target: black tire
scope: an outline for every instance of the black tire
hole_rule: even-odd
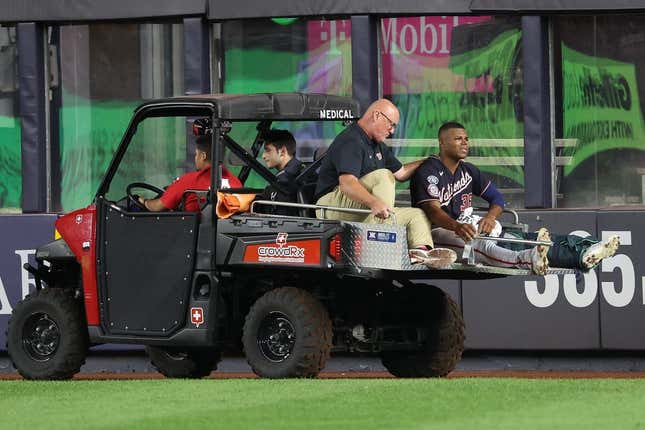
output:
[[[221,359],[221,352],[210,349],[191,349],[171,348],[147,346],[146,349],[152,364],[158,372],[169,378],[201,378],[209,375],[212,371],[216,370],[217,365]]]
[[[454,369],[461,358],[464,348],[465,328],[462,316],[458,306],[449,295],[436,287],[425,287],[430,289],[430,297],[424,296],[424,301],[428,307],[428,318],[426,323],[427,337],[422,351],[385,351],[381,355],[383,365],[394,376],[406,378],[419,377],[444,377]]]
[[[17,304],[8,323],[6,334],[6,343],[8,352],[13,365],[24,378],[35,380],[57,380],[68,379],[78,372],[85,361],[89,344],[86,320],[82,301],[75,298],[73,289],[47,288],[28,295]]]
[[[284,287],[267,292],[254,303],[246,317],[242,340],[247,360],[252,369],[258,376],[269,378],[315,377],[324,367],[330,355],[332,339],[332,324],[327,311],[321,302],[306,291],[290,287]]]

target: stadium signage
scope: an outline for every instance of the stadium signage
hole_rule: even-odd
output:
[[[424,16],[417,20],[405,18],[401,19],[397,18],[391,18],[387,20],[383,20],[381,24],[385,51],[386,54],[399,54],[399,48],[405,54],[430,55],[442,54],[447,55],[450,53],[449,48],[449,41],[448,30],[453,28],[452,17],[441,17],[440,19],[433,17],[426,17]]]
[[[266,257],[276,257],[299,258],[304,260],[305,249],[294,246],[290,246],[282,248],[278,248],[269,246],[267,247],[259,247],[258,252],[261,262]]]
[[[13,252],[18,258],[18,270],[20,274],[19,279],[20,277],[21,298],[24,298],[29,293],[31,288],[35,288],[35,281],[26,270],[23,269],[23,265],[29,261],[29,257],[35,254],[35,249],[20,249]],[[6,285],[1,274],[0,276],[0,315],[10,315],[13,309],[7,294],[7,287],[11,288],[11,285]],[[14,291],[13,287],[11,290]]]
[[[247,246],[244,253],[244,262],[267,263],[287,263],[320,264],[321,257],[320,252],[321,243],[319,239],[311,239],[287,241],[288,233],[280,231],[277,235],[274,243],[265,243],[250,245]]]
[[[258,246],[258,261],[263,262],[278,262],[282,261],[293,262],[304,262],[305,256],[305,249],[297,246],[286,246],[287,242],[288,233],[278,233],[276,238],[275,245]]]
[[[600,152],[614,149],[641,148],[645,133],[642,117],[641,103],[639,98],[637,66],[635,64],[587,55],[562,45],[563,99],[563,137],[577,139],[577,146],[569,149],[565,155],[572,156],[571,160],[564,168],[564,176],[569,175],[585,160]]]

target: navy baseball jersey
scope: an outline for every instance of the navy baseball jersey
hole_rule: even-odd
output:
[[[481,196],[491,185],[490,179],[471,163],[460,161],[454,174],[435,156],[431,156],[418,167],[412,177],[410,186],[412,205],[418,208],[424,201],[439,201],[442,208],[451,218],[457,219],[460,213],[472,206],[472,195]]]

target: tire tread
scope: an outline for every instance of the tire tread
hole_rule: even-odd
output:
[[[432,335],[424,350],[413,352],[407,352],[395,351],[382,353],[382,362],[389,372],[395,376],[404,378],[423,377],[445,377],[454,369],[461,358],[464,349],[465,331],[465,326],[459,307],[450,296],[441,290],[436,289],[440,307],[443,311],[443,315],[428,328]]]
[[[288,377],[307,378],[316,377],[325,366],[331,354],[332,332],[332,323],[323,304],[310,293],[302,289],[291,287],[282,287],[267,292],[254,303],[246,317],[243,332],[243,343],[247,360],[253,371],[259,376],[273,378]],[[271,363],[263,358],[257,352],[256,335],[252,332],[257,319],[264,317],[263,309],[274,307],[282,309],[290,309],[295,317],[300,321],[303,331],[300,341],[302,342],[302,352],[299,357],[294,357],[296,361],[281,369],[276,369],[275,363]]]
[[[6,331],[6,345],[12,364],[25,379],[45,380],[60,380],[69,379],[79,372],[86,359],[89,343],[84,309],[81,302],[74,297],[74,290],[67,288],[45,288],[28,295],[15,306]],[[44,307],[55,306],[60,315],[57,323],[61,332],[61,343],[56,355],[52,360],[45,362],[38,362],[31,359],[22,348],[22,328],[16,326],[24,316],[23,313],[29,313],[31,308]]]

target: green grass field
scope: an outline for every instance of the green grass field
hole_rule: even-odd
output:
[[[637,379],[555,379],[465,378],[443,380],[361,379],[278,380],[218,379],[194,380],[74,381],[60,382],[0,381],[0,428],[17,429],[204,429],[444,429],[620,429],[645,428],[645,381]]]

